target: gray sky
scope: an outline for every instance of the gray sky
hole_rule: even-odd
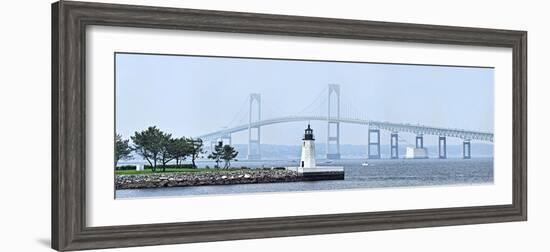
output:
[[[116,131],[127,138],[135,132],[154,125],[176,136],[195,136],[248,122],[248,98],[250,93],[262,93],[262,119],[292,115],[327,115],[327,87],[329,83],[339,84],[341,89],[341,116],[360,117],[375,120],[484,131],[493,132],[494,106],[494,68],[478,68],[357,63],[323,62],[179,56],[116,54]],[[301,135],[308,122],[295,122],[262,127],[262,144],[299,144]],[[366,126],[341,124],[341,144],[366,144]],[[324,141],[326,134],[326,122],[310,122],[319,141]],[[233,135],[233,143],[246,143],[248,134],[244,131]],[[403,138],[413,142],[413,135],[401,134]],[[438,143],[427,138],[427,145]],[[448,139],[450,144],[459,140]],[[387,133],[383,133],[382,138],[388,137]]]

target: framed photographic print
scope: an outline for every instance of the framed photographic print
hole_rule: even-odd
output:
[[[527,220],[527,84],[526,47],[527,31],[518,31],[199,10],[62,1],[52,4],[52,248],[59,250],[73,250],[365,231]]]

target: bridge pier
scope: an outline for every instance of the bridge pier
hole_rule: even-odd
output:
[[[463,141],[463,159],[471,159],[471,143],[469,139]]]
[[[222,136],[219,140],[220,141],[224,144],[222,145],[232,145],[232,141],[231,134],[226,135]]]
[[[378,129],[373,129],[369,128],[368,133],[368,159],[379,159],[381,158],[380,151],[380,130]],[[377,150],[374,154],[372,148],[374,147]],[[375,134],[376,136],[374,137],[371,135]]]
[[[416,148],[424,148],[423,145],[423,134],[418,134],[416,137]]]
[[[446,137],[444,136],[439,136],[438,144],[439,146],[439,159],[445,159],[447,158],[446,151]]]
[[[329,120],[328,124],[328,128],[326,157],[328,159],[340,159],[341,155],[340,154],[340,143],[339,139],[340,135],[340,127],[339,122],[330,122]],[[336,132],[335,136],[330,136],[331,128],[335,128]],[[331,152],[334,150],[335,148],[335,152]]]
[[[396,132],[392,132],[390,138],[390,158],[393,159],[397,159],[399,158],[398,149],[398,133]]]
[[[336,84],[328,84],[328,97],[327,126],[327,131],[326,154],[326,159],[340,159],[340,120],[340,86]],[[331,102],[333,93],[335,95],[336,103],[334,104]],[[335,106],[334,109],[331,105]]]
[[[215,146],[217,143],[218,142],[214,140],[210,140],[210,152],[213,152],[215,150]]]
[[[248,137],[248,148],[247,159],[252,160],[261,160],[261,151],[260,138],[261,134],[259,125],[253,126],[251,125],[255,122],[261,121],[261,94],[257,93],[250,94],[249,107],[249,114]],[[258,111],[254,115],[254,105],[256,105],[256,110]]]

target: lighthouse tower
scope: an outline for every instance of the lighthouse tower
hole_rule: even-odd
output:
[[[343,166],[317,166],[315,159],[315,141],[313,131],[308,123],[308,126],[304,134],[301,152],[301,158],[300,163],[298,167],[286,167],[287,170],[293,171],[298,173],[302,181],[336,180],[341,180],[345,179],[344,168]]]
[[[303,168],[315,168],[316,166],[315,155],[315,140],[313,135],[313,131],[308,123],[308,127],[305,130],[302,147],[300,167]]]

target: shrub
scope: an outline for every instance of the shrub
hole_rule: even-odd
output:
[[[193,168],[193,165],[191,164],[182,164],[178,165],[172,164],[168,164],[164,167],[169,168]],[[148,165],[145,165],[144,169],[152,169],[152,166]],[[162,169],[162,167],[161,165],[157,165],[157,169]]]
[[[136,166],[134,165],[125,165],[123,166],[118,166],[114,169],[117,170],[136,170]]]

